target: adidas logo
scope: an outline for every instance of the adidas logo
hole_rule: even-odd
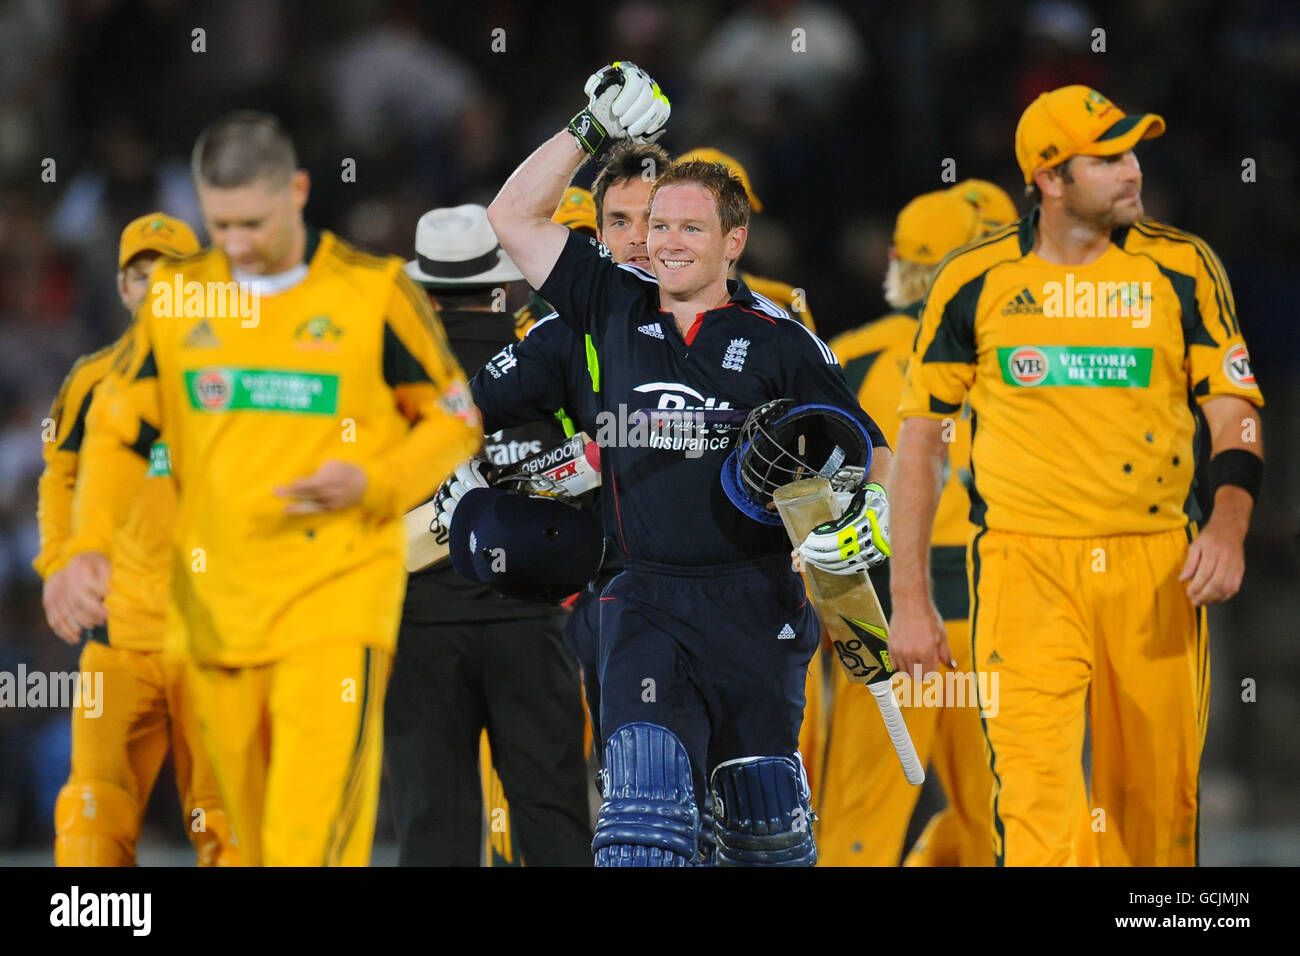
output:
[[[665,337],[660,325],[657,321],[638,327],[639,332],[656,338],[661,340]]]
[[[986,664],[998,664],[1003,662],[1003,660],[995,649],[988,657],[986,660]]]
[[[182,343],[182,348],[216,348],[220,346],[220,342],[213,332],[206,318],[204,318],[188,332]]]
[[[796,634],[792,627],[787,622],[779,632],[777,636],[779,640],[788,640],[796,638]]]
[[[1002,315],[1033,314],[1041,314],[1043,310],[1042,306],[1037,302],[1028,288],[1024,288],[1021,293],[1008,303],[1002,310]]]

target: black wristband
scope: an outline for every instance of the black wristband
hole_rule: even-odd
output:
[[[1216,493],[1219,487],[1226,485],[1240,487],[1256,500],[1262,482],[1263,466],[1262,459],[1257,455],[1244,449],[1235,448],[1223,451],[1213,456],[1209,463],[1207,472],[1212,494]]]
[[[604,128],[591,113],[588,109],[584,108],[569,122],[568,129],[585,151],[593,158],[599,158],[605,150],[611,143],[611,139]]]

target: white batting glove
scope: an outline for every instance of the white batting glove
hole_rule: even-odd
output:
[[[890,556],[889,529],[889,505],[883,486],[870,482],[852,496],[840,518],[815,527],[796,551],[807,565],[835,574],[846,575],[878,565]]]
[[[630,62],[616,64],[624,74],[623,89],[611,103],[611,113],[626,132],[627,137],[639,142],[654,142],[664,134],[671,109],[671,104],[658,85],[645,71]]]
[[[443,529],[450,531],[452,515],[459,501],[469,490],[476,488],[486,488],[490,486],[489,478],[491,466],[487,460],[475,457],[461,463],[439,489],[435,497],[438,521]]]
[[[657,84],[646,72],[629,61],[618,61],[590,75],[584,87],[589,99],[588,106],[573,118],[568,127],[587,152],[596,157],[614,140],[630,138],[638,142],[654,142],[663,135],[671,109],[670,103]]]

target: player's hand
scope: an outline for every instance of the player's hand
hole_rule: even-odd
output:
[[[76,644],[80,642],[82,631],[107,622],[107,611],[103,600],[107,597],[111,567],[106,555],[96,552],[86,552],[74,557],[66,567],[52,575],[45,583],[42,598],[48,624],[55,633],[67,643]]]
[[[884,488],[876,483],[869,483],[853,494],[839,519],[816,526],[797,549],[806,564],[834,574],[848,575],[878,565],[889,557],[889,507]]]
[[[670,103],[657,84],[646,72],[629,61],[618,61],[590,75],[584,87],[589,105],[570,122],[570,129],[590,155],[598,155],[613,140],[630,138],[638,142],[654,142],[664,134],[671,109]]]
[[[312,475],[293,481],[290,485],[277,487],[274,492],[279,497],[292,499],[285,507],[285,514],[314,514],[341,509],[357,503],[363,498],[367,484],[367,478],[363,469],[357,465],[328,459]]]
[[[894,612],[889,624],[888,654],[895,671],[914,677],[918,667],[922,676],[937,671],[942,663],[955,668],[956,663],[948,644],[942,618],[932,601],[927,601],[912,608],[895,605]]]
[[[470,490],[476,488],[486,488],[490,486],[491,468],[490,463],[483,458],[475,457],[461,463],[439,489],[435,497],[438,521],[444,530],[450,531],[452,516],[459,501]]]
[[[1225,601],[1236,595],[1240,587],[1244,572],[1244,538],[1246,529],[1243,523],[1220,519],[1220,511],[1216,510],[1205,527],[1191,544],[1179,580],[1187,583],[1186,592],[1195,607]]]

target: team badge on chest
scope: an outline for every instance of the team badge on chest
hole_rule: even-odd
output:
[[[743,366],[747,356],[747,350],[750,344],[749,340],[742,338],[732,339],[727,348],[722,361],[722,368],[739,372],[743,370]]]

